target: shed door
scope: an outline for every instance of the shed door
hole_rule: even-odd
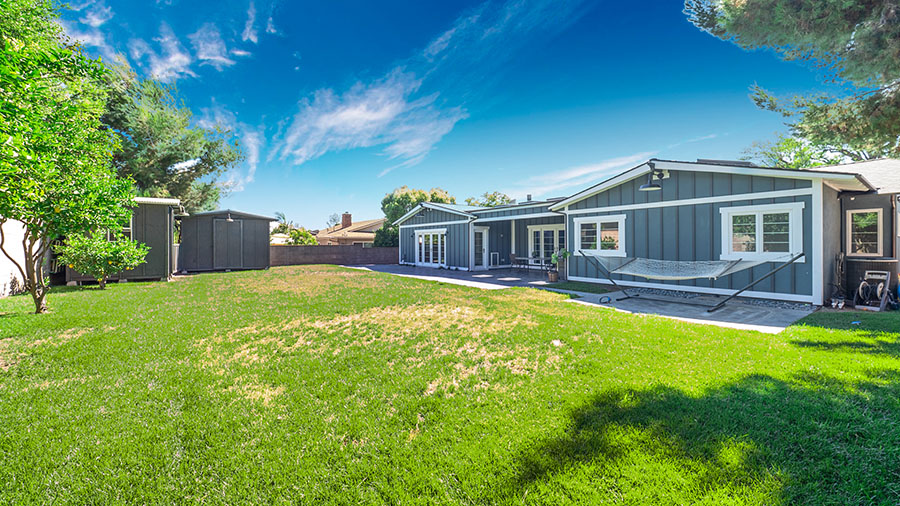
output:
[[[215,219],[213,239],[214,244],[213,257],[214,269],[234,269],[243,268],[243,253],[242,249],[243,241],[243,224],[242,220],[237,220],[229,221],[225,219]]]

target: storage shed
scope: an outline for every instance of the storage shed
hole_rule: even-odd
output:
[[[270,266],[269,245],[270,224],[275,218],[226,209],[199,213],[181,218],[181,243],[179,247],[178,270],[185,272],[197,272],[222,270],[265,269]]]
[[[145,262],[132,270],[124,271],[110,277],[110,281],[121,280],[167,280],[175,270],[175,259],[172,253],[174,238],[174,219],[175,211],[180,205],[180,200],[172,198],[158,198],[138,197],[133,200],[138,205],[134,208],[130,224],[122,230],[126,236],[149,247],[149,251],[145,258]],[[51,261],[51,271],[65,269],[65,282],[76,284],[96,281],[92,278],[62,265],[55,269],[56,261]]]

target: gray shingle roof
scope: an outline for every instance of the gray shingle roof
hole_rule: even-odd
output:
[[[806,170],[817,172],[821,171],[836,172],[841,172],[851,174],[857,174],[863,177],[873,186],[877,189],[878,193],[900,193],[900,160],[886,158],[831,166],[821,167]]]

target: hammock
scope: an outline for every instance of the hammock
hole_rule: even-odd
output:
[[[723,276],[730,275],[766,263],[772,262],[777,263],[789,261],[792,257],[790,254],[764,261],[723,260],[719,261],[677,261],[652,259],[636,257],[628,258],[614,258],[585,253],[581,251],[582,256],[595,258],[598,262],[605,263],[604,268],[611,274],[634,276],[657,280],[669,280],[716,279]],[[611,267],[615,261],[625,262],[615,267]]]
[[[643,277],[648,279],[667,280],[682,280],[706,278],[713,279],[745,270],[766,263],[783,263],[762,276],[753,280],[747,285],[731,294],[724,300],[707,310],[711,313],[721,308],[728,302],[753,286],[774,275],[779,271],[805,256],[804,253],[790,254],[761,261],[744,261],[740,259],[729,261],[676,261],[651,259],[635,257],[627,258],[604,257],[594,254],[587,254],[581,249],[578,253],[587,258],[592,258],[607,274],[607,279],[623,293],[624,297],[616,300],[625,300],[637,295],[627,294],[624,288],[619,286],[613,278],[612,274],[626,275]],[[617,260],[623,262],[616,267],[611,268],[611,263]],[[609,262],[605,266],[603,261]]]

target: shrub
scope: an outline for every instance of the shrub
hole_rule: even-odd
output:
[[[108,276],[124,271],[131,270],[144,263],[146,255],[149,250],[147,246],[127,238],[122,235],[108,239],[104,233],[95,233],[91,234],[74,234],[66,238],[65,243],[55,248],[60,255],[59,260],[73,269],[96,279],[100,288],[104,290]]]
[[[315,236],[307,230],[303,228],[296,228],[289,231],[289,237],[287,241],[287,245],[318,245],[318,242]]]

